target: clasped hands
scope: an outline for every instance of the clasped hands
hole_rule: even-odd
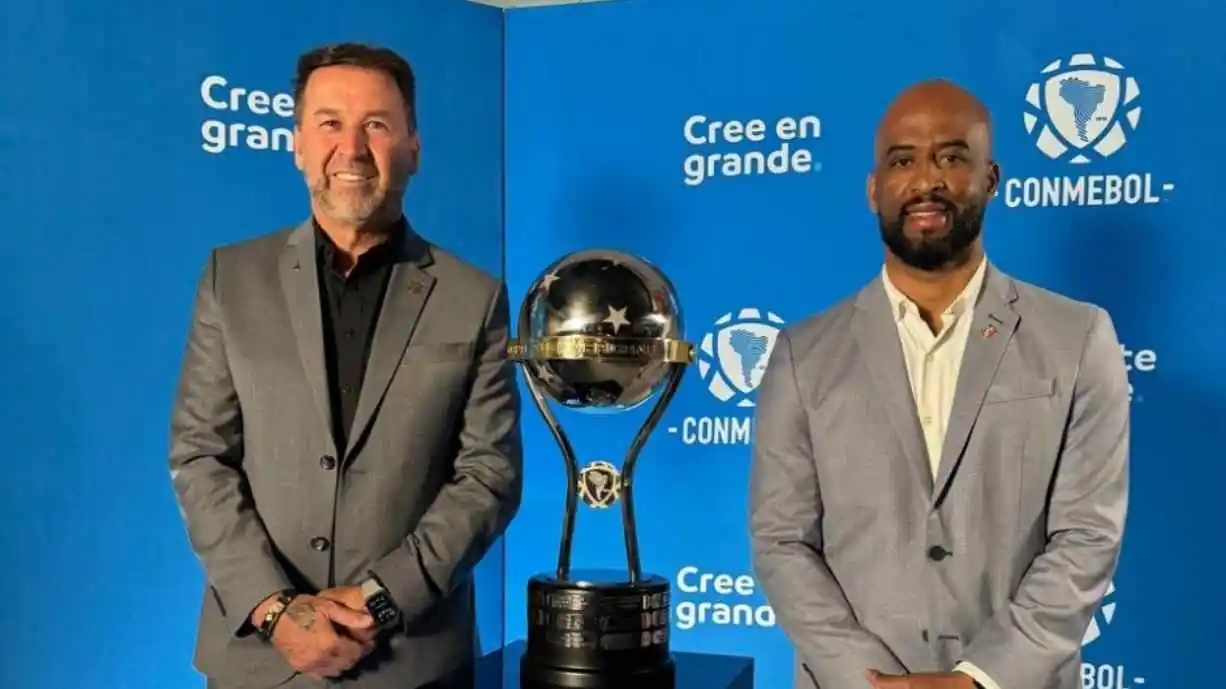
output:
[[[888,675],[871,668],[865,675],[872,689],[974,689],[975,685],[973,679],[968,675],[960,672],[942,673],[925,673],[902,675]]]
[[[358,586],[344,586],[325,590],[316,595],[298,595],[289,603],[275,627],[271,642],[295,670],[317,679],[337,677],[355,665],[374,649],[378,630],[365,606],[365,601]],[[260,619],[275,596],[260,605],[252,615],[253,622]]]

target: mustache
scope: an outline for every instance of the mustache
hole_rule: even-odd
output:
[[[903,205],[901,210],[903,214],[911,212],[916,206],[925,205],[935,205],[939,206],[946,212],[952,213],[957,211],[957,206],[953,201],[937,195],[925,195],[925,196],[913,198]]]
[[[369,151],[359,151],[353,154],[347,155],[339,154],[331,156],[325,163],[325,173],[331,175],[345,173],[373,176],[378,174],[378,169]]]

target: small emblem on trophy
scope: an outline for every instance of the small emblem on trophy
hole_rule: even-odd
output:
[[[605,461],[596,461],[581,470],[577,487],[580,497],[586,505],[593,508],[602,509],[612,506],[618,499],[622,490],[622,479],[620,473],[614,465]]]

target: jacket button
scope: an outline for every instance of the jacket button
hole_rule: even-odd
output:
[[[335,458],[329,455],[326,455],[321,457],[319,461],[321,467],[325,470],[331,470],[335,468],[336,462]]]
[[[938,545],[931,546],[928,551],[928,556],[931,560],[939,562],[946,558],[948,556],[953,554]]]
[[[311,539],[310,545],[315,551],[322,552],[327,551],[330,545],[328,539],[321,537],[316,537]]]

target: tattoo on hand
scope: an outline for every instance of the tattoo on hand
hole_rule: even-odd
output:
[[[315,606],[311,601],[299,600],[294,600],[285,610],[284,615],[287,616],[299,626],[305,629],[310,630],[316,622],[316,610]]]

